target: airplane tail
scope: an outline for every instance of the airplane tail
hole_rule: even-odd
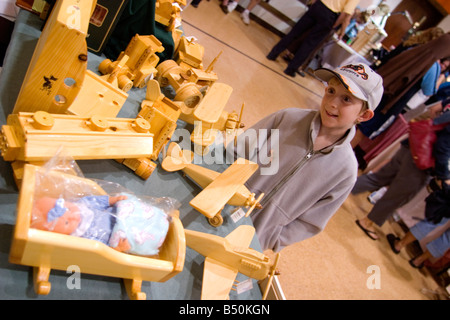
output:
[[[188,150],[182,150],[178,144],[172,141],[169,146],[167,152],[167,156],[163,160],[161,164],[162,168],[167,171],[171,172],[181,170],[191,163],[194,155],[193,155],[192,151]]]

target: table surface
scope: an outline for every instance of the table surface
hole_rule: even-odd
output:
[[[86,274],[81,275],[80,289],[69,289],[67,285],[70,275],[64,271],[52,270],[49,280],[52,286],[50,294],[46,296],[38,296],[33,290],[32,267],[10,264],[8,259],[16,216],[16,206],[18,198],[18,190],[14,181],[10,163],[0,159],[0,299],[81,299],[85,300],[100,299],[128,299],[122,279]],[[204,216],[190,206],[189,201],[202,190],[191,180],[179,172],[168,173],[163,170],[157,161],[158,167],[147,180],[143,180],[126,167],[114,160],[82,160],[77,163],[85,177],[99,179],[118,183],[137,195],[145,195],[155,197],[171,197],[181,202],[180,217],[185,229],[225,236],[240,225],[252,225],[251,219],[245,217],[234,223],[230,216],[235,207],[226,205],[222,213],[224,220],[223,225],[217,228],[212,227]],[[0,76],[0,125],[6,124],[7,117],[12,111],[39,36],[43,22],[36,16],[24,10],[20,10],[15,27]],[[183,271],[166,282],[143,282],[141,290],[147,294],[147,299],[184,300],[199,300],[201,292],[204,257],[187,247]],[[145,96],[145,88],[141,89],[133,88],[128,92],[129,96],[117,117],[126,118],[136,118],[140,105]],[[252,279],[253,289],[239,294],[234,291],[230,291],[230,300],[242,299],[255,300],[261,299],[261,293],[256,280]],[[97,72],[97,66],[105,58],[89,53],[88,58],[88,69]],[[172,139],[179,143],[185,135],[186,125],[179,119],[177,129]],[[209,165],[201,164],[220,172],[226,169],[227,164],[214,163]],[[250,247],[256,250],[262,250],[255,234]],[[242,281],[249,278],[239,273],[236,279]]]
[[[369,61],[363,56],[354,50],[351,46],[347,45],[344,41],[338,39],[335,33],[333,36],[323,47],[323,51],[321,55],[322,59],[323,67],[334,69],[343,65],[351,63],[357,63],[362,62],[368,65],[371,65],[371,62]]]

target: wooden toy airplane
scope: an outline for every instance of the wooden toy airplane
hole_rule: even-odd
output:
[[[180,119],[190,124],[194,125],[194,129],[191,135],[191,140],[194,144],[194,151],[198,154],[202,155],[208,153],[208,148],[215,140],[218,132],[234,133],[238,129],[244,125],[241,124],[243,109],[242,105],[240,116],[234,111],[230,113],[224,110],[227,103],[232,92],[232,87],[226,84],[216,82],[208,89],[204,97],[201,101],[190,114],[182,113]]]
[[[247,225],[241,225],[224,238],[219,236],[185,229],[185,237],[187,246],[205,256],[204,271],[203,275],[201,299],[208,300],[227,299],[238,272],[255,279],[262,280],[269,277],[266,289],[264,290],[263,299],[265,300],[269,289],[271,285],[279,259],[278,253],[273,264],[267,256],[249,247],[255,232],[254,227]]]
[[[260,201],[264,194],[255,199],[255,194],[251,192],[243,185],[257,169],[257,164],[241,158],[234,163],[222,173],[217,172],[198,165],[192,164],[193,154],[191,150],[182,150],[176,142],[172,142],[167,151],[167,155],[161,163],[163,169],[170,172],[181,170],[199,185],[203,189],[195,198],[190,201],[190,205],[207,217],[210,224],[216,227],[220,226],[223,222],[223,218],[221,212],[225,204],[236,206],[241,206],[250,207],[246,214],[247,218],[255,208],[261,208]]]

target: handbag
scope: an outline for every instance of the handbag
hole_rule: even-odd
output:
[[[414,121],[409,122],[409,145],[413,160],[417,167],[421,170],[425,170],[434,167],[435,160],[433,154],[433,146],[437,139],[436,132],[442,130],[447,124],[447,123],[436,125],[433,124],[433,119],[424,119],[426,120]]]

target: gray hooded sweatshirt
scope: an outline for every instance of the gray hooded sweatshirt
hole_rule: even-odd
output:
[[[240,135],[236,147],[229,145],[227,149],[227,157],[242,157],[260,164],[258,171],[247,181],[246,186],[258,196],[261,192],[265,194],[261,202],[263,209],[254,210],[251,216],[263,250],[270,249],[277,252],[289,245],[311,237],[324,229],[327,223],[348,196],[357,178],[358,165],[350,143],[355,131],[354,126],[336,143],[319,151],[313,151],[313,142],[318,134],[321,122],[319,111],[294,108],[289,108],[277,112],[263,119]]]

